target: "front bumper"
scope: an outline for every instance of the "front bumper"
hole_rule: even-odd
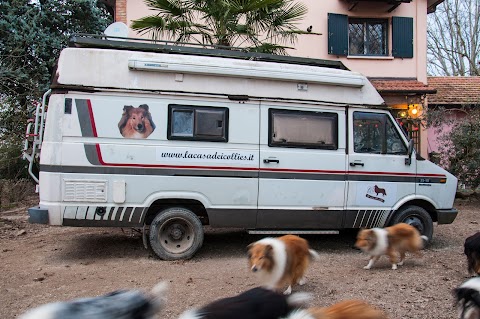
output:
[[[44,209],[37,206],[35,207],[32,207],[28,209],[29,219],[28,218],[29,223],[36,224],[49,224],[49,218],[48,209]]]
[[[458,213],[458,210],[454,208],[450,209],[438,209],[437,212],[437,219],[438,217],[437,223],[440,224],[451,224],[455,219]]]

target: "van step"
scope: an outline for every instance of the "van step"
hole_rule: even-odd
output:
[[[339,230],[247,230],[248,234],[300,234],[330,234],[334,235],[339,234]]]

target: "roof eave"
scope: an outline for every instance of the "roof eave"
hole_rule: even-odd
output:
[[[446,0],[429,0],[428,3],[427,10],[427,14],[434,13],[436,11],[436,7],[440,4]]]
[[[438,90],[434,89],[429,90],[425,89],[413,90],[390,90],[386,89],[388,90],[376,90],[380,93],[394,93],[399,94],[397,93],[410,94],[436,94]]]

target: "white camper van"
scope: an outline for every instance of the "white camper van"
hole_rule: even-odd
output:
[[[445,170],[419,156],[390,113],[382,98],[364,75],[347,70],[341,62],[222,50],[204,49],[128,41],[116,41],[86,36],[74,36],[70,47],[62,50],[52,85],[27,132],[34,140],[25,146],[25,156],[33,162],[41,153],[39,179],[40,204],[29,210],[30,222],[54,225],[90,227],[129,227],[142,228],[145,240],[160,258],[168,260],[190,258],[202,246],[203,226],[243,228],[251,234],[306,234],[337,233],[341,229],[382,227],[401,222],[412,224],[428,237],[433,236],[433,223],[444,224],[452,223],[458,213],[453,207],[457,179]]]

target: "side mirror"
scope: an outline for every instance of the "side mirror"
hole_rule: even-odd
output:
[[[414,149],[414,143],[413,139],[411,139],[409,140],[408,149],[407,156],[408,156],[405,160],[405,165],[411,165],[411,159]]]

